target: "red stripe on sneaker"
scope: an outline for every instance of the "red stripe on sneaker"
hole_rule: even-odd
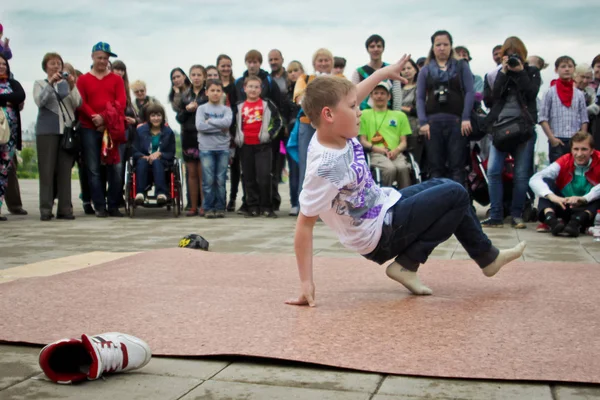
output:
[[[123,353],[123,362],[122,369],[125,369],[128,365],[128,353],[126,345],[123,343],[121,343],[121,349]]]
[[[98,354],[93,343],[92,343],[90,339],[87,335],[83,334],[82,337],[82,342],[84,346],[92,358],[92,362],[90,366],[90,369],[88,373],[88,378],[93,380],[99,378],[101,370],[101,366],[99,364],[99,359]]]

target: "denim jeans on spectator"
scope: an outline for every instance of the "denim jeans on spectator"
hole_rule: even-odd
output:
[[[212,211],[225,211],[226,207],[226,177],[229,160],[229,150],[200,151],[200,157],[202,165],[202,190],[204,194],[204,200],[203,207],[205,212]]]
[[[467,146],[469,140],[461,134],[461,121],[459,117],[448,115],[435,115],[429,120],[430,132],[430,140],[426,140],[426,146],[427,162],[431,178],[438,178],[447,177],[465,186],[466,174],[465,168],[468,154]]]
[[[291,207],[299,207],[299,165],[288,153],[287,155],[289,174],[288,176],[289,180],[289,185],[290,199]]]
[[[561,147],[561,145],[553,147],[549,142],[549,162],[552,163],[554,162],[563,155],[568,154],[570,151],[570,139],[560,138],[559,138],[563,144]]]
[[[448,179],[432,179],[423,183],[411,186],[400,190],[402,197],[389,211],[392,215],[391,224],[384,224],[380,241],[376,249],[363,257],[381,264],[393,258],[406,269],[416,272],[420,264],[425,263],[433,250],[454,234],[471,258],[483,269],[495,260],[499,252],[482,230],[481,226],[471,206],[469,195],[464,186]]]
[[[513,187],[510,214],[513,218],[521,218],[529,189],[529,181],[533,172],[533,156],[535,140],[535,134],[531,139],[524,143],[520,144],[512,154],[514,160]],[[508,153],[499,151],[491,144],[488,165],[488,171],[489,191],[491,204],[490,211],[490,217],[494,220],[500,221],[504,219],[504,191],[503,172],[506,158]]]
[[[315,130],[311,124],[302,123],[301,122],[299,126],[298,137],[299,177],[298,193],[302,192],[303,183],[305,175],[306,170],[307,158],[308,147],[311,140],[315,132]]]
[[[104,189],[100,171],[101,165],[101,159],[100,155],[102,140],[102,133],[95,130],[83,128],[82,130],[81,139],[83,155],[86,165],[92,200],[94,204],[94,209],[98,211],[106,208],[106,201],[104,197]],[[120,203],[121,189],[123,184],[121,178],[121,163],[113,165],[107,165],[108,197],[108,210],[117,209]]]
[[[155,187],[155,191],[157,195],[161,194],[166,195],[168,194],[167,190],[167,186],[165,178],[166,172],[165,173],[166,163],[162,160],[156,160],[151,164],[146,160],[140,157],[136,162],[136,194],[143,193],[148,185],[154,183]]]

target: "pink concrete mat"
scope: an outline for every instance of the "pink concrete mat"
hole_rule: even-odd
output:
[[[112,331],[127,332],[146,339],[156,355],[194,356],[233,355],[267,357],[384,373],[443,377],[600,383],[600,278],[597,265],[517,262],[509,266],[493,279],[485,278],[474,263],[467,261],[432,261],[422,267],[422,279],[435,291],[432,297],[414,297],[384,275],[384,267],[359,259],[316,258],[317,308],[285,306],[284,300],[297,294],[298,286],[295,262],[292,256],[259,256],[218,254],[184,249],[166,249],[140,254],[93,267],[49,277],[20,279],[0,285],[0,341],[43,344],[61,338]]]

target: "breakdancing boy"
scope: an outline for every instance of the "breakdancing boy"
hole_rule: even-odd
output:
[[[366,258],[380,264],[395,258],[386,270],[387,275],[417,295],[429,295],[433,292],[418,279],[417,272],[419,265],[425,263],[434,248],[454,234],[485,275],[492,277],[505,265],[521,256],[525,247],[525,241],[510,249],[499,251],[483,232],[470,203],[469,195],[463,186],[447,179],[435,179],[397,191],[390,188],[379,188],[373,181],[360,143],[357,139],[361,112],[358,104],[384,79],[401,80],[400,73],[409,57],[405,56],[397,63],[378,70],[356,86],[344,78],[328,76],[318,77],[308,85],[302,104],[303,109],[317,130],[309,145],[306,174],[300,198],[300,213],[297,223],[295,237],[295,249],[301,284],[301,295],[285,303],[293,305],[315,305],[315,286],[313,280],[313,227],[319,217],[336,232],[341,243],[346,247],[358,252]]]

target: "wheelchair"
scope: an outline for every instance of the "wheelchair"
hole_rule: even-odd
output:
[[[149,195],[149,193],[152,189],[154,185],[150,184],[142,190],[145,195],[144,208],[161,208],[166,205],[167,211],[172,211],[175,218],[179,217],[183,209],[182,172],[181,164],[177,158],[174,158],[172,165],[165,168],[165,179],[168,191],[167,198],[167,203],[164,205],[159,205],[157,201],[157,197],[156,193]],[[135,163],[133,158],[129,158],[126,164],[125,177],[125,205],[126,213],[130,218],[134,218],[136,206],[135,200],[137,189]]]
[[[414,157],[411,152],[405,150],[402,154],[405,156],[410,165],[410,176],[412,185],[421,183],[422,179],[421,170],[419,164],[415,161]],[[381,175],[381,171],[379,168],[372,166],[370,158],[371,157],[370,152],[365,152],[366,160],[370,170],[372,176],[375,183],[379,186],[381,186],[382,179]],[[399,189],[397,186],[397,182],[395,182],[393,186],[394,188]]]

